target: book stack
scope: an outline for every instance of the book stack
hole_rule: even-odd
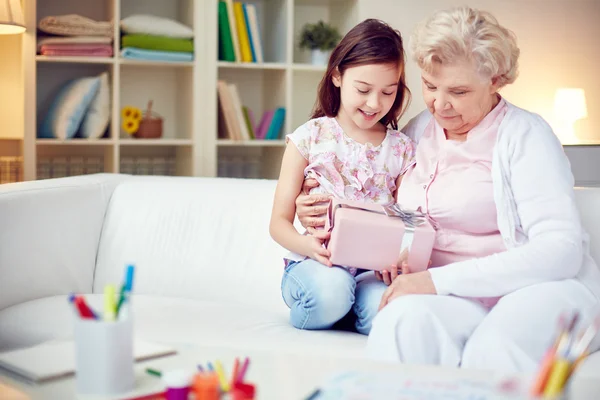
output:
[[[262,116],[259,122],[255,124],[254,114],[250,109],[242,104],[236,84],[227,82],[223,80],[219,80],[217,85],[219,104],[219,137],[239,141],[244,141],[256,139],[261,140],[278,140],[285,120],[286,110],[282,107],[265,111]]]
[[[238,62],[253,62],[260,63],[264,62],[262,46],[259,32],[258,19],[255,5],[229,0],[220,0],[218,9],[219,41],[219,60],[223,61]]]

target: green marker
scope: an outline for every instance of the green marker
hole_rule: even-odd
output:
[[[162,373],[160,371],[149,368],[145,370],[147,371],[146,372],[151,375],[158,376],[156,377],[161,377],[162,375]]]

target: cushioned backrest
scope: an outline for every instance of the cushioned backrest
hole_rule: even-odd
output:
[[[600,188],[575,188],[575,196],[582,220],[583,226],[590,236],[590,253],[600,268]]]
[[[71,292],[88,293],[92,290],[94,270],[101,232],[109,199],[115,186],[126,176],[99,174],[93,175],[25,182],[0,186],[0,310],[15,304],[48,296],[65,295]]]
[[[140,177],[130,179],[117,187],[109,205],[101,239],[94,284],[94,292],[101,292],[105,284],[122,282],[125,265],[131,263],[136,264],[135,293],[182,297],[216,301],[228,301],[277,308],[285,307],[280,294],[280,280],[283,269],[282,257],[288,252],[271,240],[268,227],[276,181],[197,178],[182,178]]]

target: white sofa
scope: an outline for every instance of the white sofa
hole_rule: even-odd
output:
[[[102,174],[0,186],[0,352],[49,340],[70,338],[72,312],[66,301],[69,292],[86,293],[95,305],[100,306],[102,289],[106,283],[121,284],[126,264],[136,264],[133,305],[136,335],[149,340],[172,344],[191,344],[196,343],[293,350],[328,355],[362,356],[366,337],[358,334],[338,331],[300,331],[288,325],[288,310],[280,295],[280,282],[285,251],[270,238],[268,228],[275,181],[195,178],[147,177]],[[600,261],[600,189],[577,189],[577,197],[584,222],[591,234],[595,258]],[[584,369],[600,370],[600,352],[590,357]]]

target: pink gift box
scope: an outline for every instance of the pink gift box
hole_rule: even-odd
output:
[[[325,229],[331,231],[331,235],[326,245],[331,253],[330,259],[332,264],[378,271],[388,269],[390,265],[397,264],[401,254],[405,249],[408,253],[408,262],[411,272],[425,271],[428,267],[435,238],[435,230],[426,217],[422,214],[401,209],[397,204],[387,208],[381,205],[334,199],[330,204]]]

